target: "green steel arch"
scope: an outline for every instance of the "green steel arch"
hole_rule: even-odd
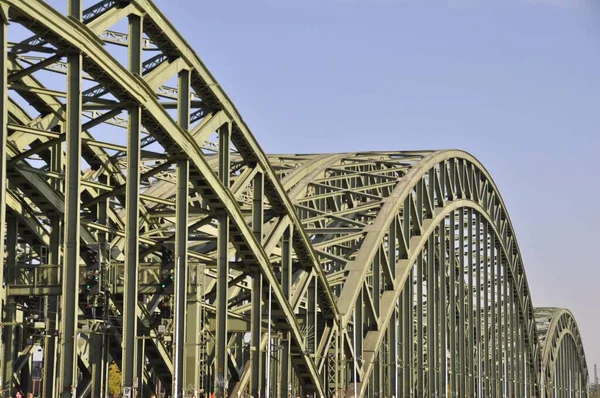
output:
[[[107,364],[116,362],[122,370],[122,387],[143,394],[160,391],[170,396],[191,396],[215,391],[219,396],[314,394],[321,397],[361,396],[539,396],[557,387],[565,393],[577,379],[577,393],[586,396],[587,370],[579,332],[570,313],[533,309],[520,252],[507,210],[489,174],[473,156],[461,151],[370,152],[314,155],[265,155],[218,82],[150,0],[104,0],[84,9],[81,0],[69,0],[66,16],[41,0],[0,0],[0,88],[0,233],[3,286],[0,295],[3,316],[2,389],[8,393],[38,391],[44,396],[103,397],[108,389]],[[36,350],[43,350],[42,374],[32,377],[32,358]]]
[[[540,343],[542,361],[541,378],[544,397],[587,397],[588,381],[588,370],[582,340],[573,314],[568,310],[560,308],[535,308],[535,315]]]
[[[109,246],[104,259],[115,270],[120,298],[107,306],[122,318],[123,385],[148,377],[136,370],[138,324],[149,329],[148,308],[155,308],[157,298],[147,299],[146,308],[140,308],[138,275],[143,272],[160,281],[162,269],[140,270],[141,253],[151,265],[163,261],[162,268],[175,268],[174,262],[217,268],[217,306],[227,307],[230,254],[235,253],[235,266],[252,271],[257,284],[263,281],[273,289],[273,311],[287,332],[291,359],[297,380],[322,394],[317,371],[305,348],[289,299],[292,292],[277,280],[265,249],[285,239],[297,261],[285,267],[310,270],[319,289],[318,307],[335,323],[335,308],[309,245],[290,204],[260,149],[224,93],[195,55],[151,2],[103,1],[83,11],[79,1],[69,1],[69,17],[63,16],[44,2],[14,1],[3,2],[3,47],[4,95],[8,98],[3,123],[7,144],[17,147],[13,153],[4,153],[9,179],[13,170],[28,168],[17,164],[33,158],[46,164],[28,172],[44,176],[38,185],[58,191],[44,195],[20,193],[17,178],[12,193],[25,196],[32,213],[52,230],[64,235],[64,248],[57,244],[50,256],[62,260],[62,279],[53,286],[62,285],[61,322],[61,342],[60,391],[74,388],[79,279],[80,251]],[[172,356],[158,339],[152,341],[159,353],[164,386],[175,380],[174,391],[182,390],[185,320],[182,327],[176,323],[172,326],[176,349]],[[214,236],[222,244],[203,255],[189,250],[187,235],[211,223],[218,226]],[[227,378],[227,328],[218,327],[214,380],[222,382]],[[234,195],[251,180],[260,201],[251,220],[246,219]],[[126,146],[96,140],[87,130],[106,125],[126,128]],[[147,184],[160,179],[168,169],[176,170],[177,191],[153,197]],[[33,76],[42,72],[67,73],[64,91],[48,89]],[[7,42],[6,25],[8,21],[28,29],[35,36],[15,43]],[[7,89],[28,101],[34,113],[17,121],[10,109],[22,111]],[[254,169],[240,177],[229,160],[233,152],[247,165]],[[124,67],[105,44],[129,47]],[[181,223],[153,216],[158,203],[166,214],[169,206]],[[179,303],[186,301],[186,279],[177,277],[176,296]],[[216,149],[219,158],[217,174],[212,170],[204,153]],[[129,29],[123,36],[106,29],[124,21]],[[64,214],[64,227],[46,217],[46,211]],[[274,230],[262,226],[265,215],[280,227]],[[48,247],[33,253],[37,263],[48,264],[42,257]],[[260,329],[261,289],[255,289],[258,316]],[[227,322],[227,311],[216,311],[221,326]],[[92,168],[80,175],[80,157]],[[178,83],[175,88],[162,85],[174,77]],[[175,259],[163,260],[161,246]],[[12,380],[12,373],[7,366],[4,380]],[[178,203],[196,202],[191,210]],[[120,203],[116,209],[108,204],[114,198]],[[84,186],[83,204],[76,198]],[[81,213],[91,210],[92,222]],[[172,269],[176,275],[190,271]],[[86,269],[84,278],[96,271]],[[192,380],[200,372],[190,371]],[[66,140],[66,152],[59,144]],[[175,106],[164,99],[175,99]]]
[[[354,331],[356,322],[360,325],[343,355],[359,359],[355,371],[346,378],[346,396],[353,396],[355,387],[359,396],[379,394],[390,395],[401,394],[467,396],[539,395],[538,371],[540,364],[532,305],[518,247],[507,212],[497,189],[487,172],[475,158],[461,151],[434,152],[382,152],[298,157],[292,170],[289,156],[270,157],[273,164],[281,163],[281,169],[305,176],[294,190],[301,195],[290,194],[326,270],[342,318],[341,325]]]

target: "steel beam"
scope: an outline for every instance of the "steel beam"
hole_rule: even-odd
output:
[[[439,238],[439,244],[438,253],[440,271],[439,274],[440,294],[439,305],[439,322],[440,326],[439,341],[439,366],[440,370],[439,391],[442,396],[446,395],[448,391],[447,387],[448,383],[447,365],[448,361],[447,338],[447,290],[447,275],[448,271],[447,262],[447,251],[445,217],[438,226]],[[448,294],[452,294],[451,290]]]
[[[107,333],[110,322],[109,316],[110,308],[110,299],[109,292],[106,291],[102,283],[106,283],[105,279],[111,271],[109,262],[110,258],[109,238],[107,233],[103,231],[98,231],[97,235],[98,245],[98,253],[100,264],[99,271],[103,280],[98,292],[104,296],[103,315],[102,323],[100,325],[100,331],[95,333],[92,337],[95,343],[91,346],[92,352],[90,359],[92,384],[91,389],[91,394],[92,398],[100,398],[106,396],[108,385],[108,348],[110,341]],[[109,205],[107,200],[102,200],[96,206],[96,212],[98,223],[102,225],[107,225],[108,221],[108,217]],[[102,173],[99,177],[99,182],[105,184],[109,184],[109,179],[106,173]]]
[[[3,356],[3,372],[2,376],[5,381],[4,391],[12,395],[14,390],[13,383],[13,378],[14,366],[17,359],[18,349],[16,329],[16,319],[17,311],[15,299],[7,296],[4,300],[4,309],[5,315],[4,320],[5,324],[2,329],[4,342],[9,343],[4,345]],[[6,243],[7,251],[5,273],[5,283],[8,285],[14,283],[19,272],[17,265],[17,244],[18,238],[17,234],[18,228],[18,219],[14,216],[8,216],[6,222]]]
[[[289,225],[283,235],[281,245],[282,245],[281,266],[281,283],[284,295],[289,299],[291,298],[293,269],[292,254],[293,249],[292,244],[293,226]],[[290,339],[291,337],[289,332],[284,332],[282,340],[281,371],[281,387],[279,392],[279,396],[284,397],[291,393],[293,394],[291,386],[291,368],[290,363],[291,359],[290,352]]]
[[[194,395],[198,394],[202,381],[200,380],[202,355],[201,347],[202,341],[202,305],[204,290],[204,267],[197,265],[190,266],[187,259],[188,243],[188,221],[189,211],[188,207],[189,163],[186,159],[177,162],[177,194],[177,208],[176,241],[178,242],[176,258],[185,257],[185,261],[178,261],[177,285],[176,290],[179,299],[183,301],[187,295],[187,307],[178,306],[176,328],[181,330],[185,329],[185,342],[178,342],[185,346],[185,350],[179,350],[176,342],[176,353],[182,357],[181,362],[185,358],[183,365],[183,374],[182,383],[174,383],[174,391],[180,391],[188,388]],[[184,69],[178,73],[178,124],[185,130],[189,130],[190,110],[190,70]],[[181,286],[179,278],[184,272],[190,279]],[[178,357],[175,361],[177,367],[178,361]],[[182,265],[187,268],[181,269]]]
[[[250,356],[251,378],[250,389],[252,396],[258,396],[262,394],[262,384],[263,376],[261,344],[262,335],[262,275],[258,272],[254,272],[252,276],[252,287],[251,300],[252,304],[251,315]],[[253,180],[252,224],[252,230],[256,239],[262,243],[264,212],[264,175],[259,170],[256,174]],[[272,343],[268,340],[267,344]]]
[[[217,257],[217,299],[216,303],[219,310],[217,314],[216,346],[215,353],[215,388],[217,392],[217,397],[221,398],[226,396],[228,387],[227,348],[227,339],[228,335],[227,322],[227,312],[229,295],[228,292],[229,268],[228,248],[229,244],[229,217],[225,214],[218,214],[218,237],[217,244],[218,248]],[[218,168],[220,181],[225,187],[229,187],[230,173],[230,144],[231,124],[227,124],[219,129],[219,161]]]
[[[139,388],[139,383],[134,383],[138,373],[136,364],[138,356],[137,326],[138,288],[139,239],[140,185],[140,150],[141,110],[139,106],[131,106],[128,111],[126,192],[125,247],[125,271],[124,278],[125,288],[123,300],[123,329],[122,358],[122,383],[123,387]],[[128,59],[130,72],[136,75],[141,75],[141,46],[142,24],[141,16],[129,15],[129,52]]]
[[[0,122],[0,249],[0,276],[4,275],[5,264],[4,251],[3,247],[5,240],[6,207],[7,187],[6,169],[7,165],[7,150],[6,152],[8,134],[7,125],[9,121],[8,116],[8,83],[7,79],[8,63],[7,55],[8,45],[8,31],[7,27],[9,22],[8,10],[8,6],[0,3]],[[1,377],[0,386],[2,390],[8,389],[8,393],[12,395],[12,357],[11,348],[14,340],[11,327],[5,327],[3,331],[3,342],[0,342]],[[5,322],[12,323],[10,317],[4,318],[3,315],[5,310],[6,300],[5,286],[0,286],[0,321]]]
[[[251,324],[250,347],[251,376],[250,391],[253,396],[260,396],[262,389],[262,355],[261,351],[262,321],[262,276],[259,272],[255,272],[252,276],[252,292],[251,301],[252,305],[251,312]]]
[[[80,200],[81,149],[82,71],[82,54],[76,51],[67,56],[68,67],[67,72],[66,133],[66,157],[64,241],[64,259],[62,267],[61,327],[60,332],[61,343],[60,348],[60,363],[59,384],[62,397],[74,396],[77,383],[76,372],[77,368],[76,351],[77,335],[79,268],[80,226],[79,220]],[[82,0],[68,0],[68,16],[80,21],[82,17]]]
[[[48,398],[54,398],[57,386],[55,378],[56,370],[56,363],[58,358],[57,345],[57,328],[58,324],[57,320],[60,308],[59,305],[59,298],[56,296],[49,296],[46,300],[47,305],[46,328],[47,333],[46,342],[44,348],[44,367],[43,390],[43,397]],[[61,257],[62,233],[62,222],[61,217],[55,215],[50,217],[50,243],[48,260],[49,264],[60,265],[63,261]],[[56,144],[51,147],[51,171],[62,171],[62,166],[64,154],[62,144]],[[60,191],[61,189],[61,182],[55,182],[55,188]]]
[[[186,317],[188,289],[188,241],[189,163],[187,159],[177,161],[176,207],[175,256],[176,263],[175,278],[175,307],[175,337],[173,397],[184,396],[186,384],[184,384],[184,369],[186,330],[187,326]],[[187,130],[189,126],[190,102],[190,70],[183,70],[179,72],[178,79],[179,96],[178,101],[178,122],[182,129]]]
[[[174,364],[175,368],[174,372],[173,393],[174,397],[184,396],[185,392],[184,375],[185,341],[187,299],[188,287],[187,275],[188,273],[188,261],[187,257],[188,245],[188,229],[187,225],[188,215],[189,164],[187,160],[179,160],[177,163],[177,206],[175,246],[175,257],[176,261],[175,280],[176,285],[175,290],[176,295],[175,300],[176,305],[175,318],[175,343]]]

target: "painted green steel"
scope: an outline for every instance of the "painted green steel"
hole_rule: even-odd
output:
[[[361,396],[494,397],[587,396],[587,373],[583,344],[572,314],[559,309],[534,309],[516,237],[507,210],[490,175],[474,157],[462,151],[392,151],[309,155],[265,155],[218,82],[150,0],[103,0],[83,11],[79,0],[71,0],[67,17],[40,0],[2,0],[1,60],[2,80],[0,175],[0,240],[5,244],[3,305],[2,390],[32,391],[31,356],[39,347],[44,353],[42,396],[102,397],[107,394],[107,365],[114,361],[122,368],[122,387],[146,396],[157,390],[171,396],[198,396],[202,391],[223,396]],[[57,354],[61,365],[54,371]]]

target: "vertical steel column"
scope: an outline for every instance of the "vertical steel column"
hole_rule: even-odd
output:
[[[562,387],[560,377],[560,347],[559,347],[555,361],[555,367],[552,371],[553,373],[553,377],[554,397],[557,398],[562,398],[561,389]],[[524,372],[526,372],[526,366]],[[523,383],[526,384],[526,381]]]
[[[381,371],[382,363],[383,359],[382,354],[382,349],[380,349],[374,354],[373,359],[374,363],[373,368],[373,372],[371,373],[372,379],[371,385],[373,393],[373,395],[378,396],[383,396],[381,389],[382,382],[381,379],[383,375]],[[381,345],[385,344],[384,340]]]
[[[567,386],[568,396],[569,398],[573,398],[572,380],[573,362],[573,353],[571,345],[571,341],[569,338],[567,341],[568,345],[567,346],[568,362],[567,371],[566,369],[567,377],[567,381],[568,379]],[[566,338],[569,336],[565,336]]]
[[[195,392],[201,388],[201,370],[202,320],[202,303],[204,299],[204,285],[202,282],[204,274],[204,267],[199,264],[193,264],[191,270],[190,275],[196,276],[190,285],[191,291],[187,301],[187,315],[185,351],[184,378],[183,383],[184,387],[191,386]]]
[[[293,227],[291,224],[285,231],[282,238],[282,261],[281,265],[282,269],[281,275],[282,281],[282,290],[285,297],[289,300],[291,295],[293,269],[292,268],[292,241]],[[290,332],[284,332],[282,344],[281,369],[282,378],[280,383],[281,387],[279,395],[281,397],[287,397],[287,395],[291,385],[290,363],[291,359],[290,354]]]
[[[563,388],[562,390],[564,398],[569,398],[568,387],[568,379],[569,357],[568,340],[565,341],[566,335],[563,339],[563,344],[561,344],[562,356],[559,360],[561,364],[561,375]]]
[[[508,313],[508,302],[509,298],[508,289],[508,259],[504,258],[503,279],[503,329],[504,337],[503,335],[504,369],[503,376],[504,374],[504,395],[509,397],[509,386],[510,380],[509,376],[510,356],[511,351],[508,342],[509,342],[508,338],[510,325],[510,319]]]
[[[375,317],[378,318],[380,314],[381,285],[381,256],[385,254],[379,249],[376,254],[372,265],[373,269],[372,288],[372,295],[373,305],[375,313]]]
[[[434,383],[432,392],[437,398],[441,393],[438,389],[439,385],[440,373],[438,364],[439,360],[439,349],[438,351],[440,329],[439,318],[440,307],[439,300],[440,295],[439,274],[440,269],[439,264],[438,250],[439,246],[439,229],[436,227],[432,233],[433,237],[432,242],[432,247],[430,250],[433,276],[432,274],[433,291],[432,295],[433,305],[433,311],[432,315],[433,323],[433,338],[431,366],[431,370],[433,373],[433,379]]]
[[[449,383],[451,387],[450,392],[450,398],[456,398],[458,389],[457,359],[456,326],[456,252],[455,248],[456,244],[455,230],[456,224],[455,212],[453,209],[449,214],[449,240],[448,244],[449,268],[449,297],[450,315],[449,346],[450,356]]]
[[[403,391],[403,396],[408,397],[413,393],[413,370],[414,364],[413,360],[414,356],[413,337],[414,316],[413,305],[413,291],[414,263],[407,264],[410,268],[409,276],[406,280],[403,289],[403,301],[404,305],[403,326],[403,378],[404,382]],[[402,213],[402,231],[400,231],[404,236],[404,241],[406,245],[406,251],[410,251],[411,225],[411,217],[412,197],[407,197],[404,202]]]
[[[174,369],[173,392],[173,397],[177,398],[184,395],[184,374],[185,338],[186,324],[187,289],[188,285],[187,281],[188,261],[187,253],[188,249],[188,209],[189,163],[188,159],[179,159],[177,164],[176,211],[175,238],[175,258],[176,262],[175,279],[175,304],[176,308],[175,321]],[[180,74],[180,84],[179,89],[180,101],[186,98],[189,105],[189,90],[182,89],[182,85],[189,87],[189,71],[185,71]],[[189,120],[188,112],[184,116]],[[196,336],[189,336],[190,340]],[[190,381],[195,385],[194,380]]]
[[[56,296],[48,296],[47,303],[46,332],[47,336],[45,340],[44,351],[43,385],[42,396],[46,398],[55,398],[56,382],[55,377],[56,373],[57,351],[57,338],[56,334],[57,324],[57,319],[59,312],[59,298]],[[60,255],[61,239],[61,217],[57,215],[52,215],[49,220],[51,229],[50,234],[50,243],[49,258],[48,263],[58,267],[61,263]],[[51,171],[61,173],[63,155],[62,144],[57,144],[51,147]],[[56,181],[54,187],[57,191],[61,191],[61,181]]]
[[[525,354],[523,348],[524,348],[523,341],[524,337],[521,323],[520,321],[517,325],[518,338],[517,341],[517,352],[518,358],[517,362],[518,392],[517,396],[524,396],[524,374],[525,370],[524,361]],[[518,317],[521,318],[522,314]]]
[[[187,256],[188,246],[188,200],[189,178],[189,161],[185,159],[177,160],[176,203],[175,246],[175,260],[176,264],[175,275],[175,313],[174,378],[172,386],[173,397],[184,396],[184,378],[184,364],[187,326],[186,317],[188,285],[187,275],[188,271],[188,260]],[[183,130],[187,131],[189,127],[190,113],[190,70],[184,69],[178,74],[178,124]],[[192,340],[197,336],[187,336]],[[195,385],[194,378],[190,382]]]
[[[466,350],[467,360],[467,396],[476,396],[476,378],[474,377],[475,371],[474,367],[476,352],[474,338],[474,316],[475,318],[473,302],[473,210],[468,207],[467,214],[467,269],[467,281],[467,300],[466,323],[468,327]]]
[[[66,112],[66,156],[65,201],[65,216],[64,259],[62,268],[61,325],[60,336],[61,340],[59,379],[61,383],[61,395],[66,397],[74,395],[77,382],[75,374],[77,367],[76,353],[79,277],[80,223],[79,215],[80,211],[81,136],[82,84],[82,56],[80,52],[74,52],[67,55],[67,89]],[[68,0],[68,15],[81,22],[82,14],[82,0]]]
[[[183,375],[182,384],[177,391],[181,391],[181,387],[186,388],[191,387],[195,396],[200,388],[201,361],[202,327],[202,304],[204,293],[204,286],[202,282],[205,269],[196,263],[189,274],[194,276],[194,280],[190,283],[186,281],[182,291],[178,290],[178,297],[185,305],[185,309],[181,309],[185,322],[181,324],[181,317],[177,327],[185,326],[185,335],[183,344],[185,348],[180,354],[186,358],[183,364]],[[186,269],[182,270],[188,276],[187,267],[188,226],[187,228],[188,212],[189,160],[180,160],[177,167],[178,177],[178,194],[185,194],[185,197],[178,198],[177,212],[185,200],[185,205],[180,211],[185,211],[185,215],[179,214],[185,223],[185,228],[181,228],[180,224],[176,226],[177,232],[181,237],[178,241],[180,245],[185,244],[185,248],[177,249],[176,258],[185,256],[185,260],[177,264],[185,265]],[[182,70],[178,77],[178,123],[184,131],[189,129],[190,115],[190,84],[191,74],[189,70]],[[186,181],[179,181],[179,173],[186,175]],[[186,300],[184,291],[188,290],[189,284],[190,293]]]
[[[8,91],[7,76],[8,62],[7,58],[8,38],[8,6],[2,4],[0,10],[0,88],[1,92],[0,103],[0,277],[4,277],[4,250],[6,214],[6,204],[7,180],[6,175],[7,153],[7,137],[8,133],[7,129],[8,119]],[[10,359],[11,354],[7,357],[5,352],[15,343],[11,336],[12,332],[5,327],[5,332],[4,343],[0,342],[1,371],[0,375],[5,383],[0,382],[0,390],[4,390],[5,384],[9,386],[9,390],[12,383],[12,365]],[[3,317],[6,294],[4,287],[0,283],[0,321],[4,321]],[[7,319],[8,324],[12,322]]]
[[[109,337],[105,329],[93,335],[94,343],[92,347],[93,353],[90,359],[91,364],[92,388],[91,394],[93,398],[98,398],[105,397],[107,388],[108,352]],[[97,235],[100,261],[100,271],[103,275],[103,280],[107,275],[108,271],[106,262],[110,257],[110,251],[106,246],[108,243],[108,234],[103,231],[98,231]],[[108,199],[102,199],[97,205],[97,221],[99,225],[107,226],[108,205]],[[102,325],[105,327],[109,321],[108,318],[108,293],[103,290],[101,285],[101,293],[105,295],[104,316],[105,323]],[[105,185],[109,184],[108,174],[104,173],[99,176],[99,182]]]
[[[4,303],[5,319],[6,324],[2,327],[3,331],[3,338],[5,343],[3,355],[3,372],[2,376],[5,382],[4,389],[8,396],[12,396],[13,390],[12,376],[15,362],[17,358],[17,343],[16,328],[14,324],[16,321],[16,304],[13,297],[6,297],[6,302]],[[16,263],[17,256],[18,232],[18,222],[16,216],[6,216],[6,249],[7,253],[5,275],[5,284],[8,285],[15,283],[19,270]],[[2,224],[2,230],[5,224]]]
[[[439,282],[440,288],[439,305],[439,356],[439,370],[440,376],[438,392],[441,397],[447,397],[448,376],[447,373],[447,322],[446,303],[447,281],[446,274],[447,270],[446,265],[446,238],[445,217],[440,223],[438,227],[439,233],[439,246],[438,250],[439,266]]]
[[[563,338],[567,340],[562,344],[566,343],[565,351],[566,355],[566,365],[564,370],[565,378],[565,395],[570,398],[572,398],[571,391],[571,380],[572,358],[572,353],[570,341],[568,334]]]
[[[418,253],[416,269],[416,332],[417,346],[416,361],[417,383],[416,396],[425,396],[424,391],[424,379],[423,346],[424,339],[423,332],[423,252]]]
[[[491,331],[490,342],[491,356],[490,379],[490,384],[491,386],[490,393],[491,398],[497,398],[497,359],[496,352],[497,348],[496,327],[496,292],[495,285],[496,287],[495,264],[496,260],[495,251],[495,242],[493,232],[492,233],[490,247],[490,290],[491,298],[490,303],[491,315]]]
[[[518,352],[516,347],[517,343],[516,329],[517,327],[518,319],[516,314],[515,301],[517,293],[516,288],[517,285],[513,274],[512,282],[510,288],[511,292],[510,299],[510,317],[511,321],[510,344],[511,356],[510,354],[511,362],[511,377],[512,383],[511,392],[512,396],[516,396],[518,393],[517,374],[518,370],[517,364],[518,360]],[[543,390],[543,384],[540,389]],[[543,374],[542,379],[543,381]]]
[[[344,333],[344,330],[341,326],[343,321],[341,314],[338,319],[338,323],[339,327],[337,335],[338,340],[337,345],[338,360],[337,367],[338,376],[337,377],[337,384],[336,397],[342,397],[348,386],[347,382],[350,368],[350,363],[346,355],[346,337]]]
[[[307,326],[307,349],[311,357],[314,358],[317,350],[317,337],[318,333],[317,310],[316,302],[317,300],[316,295],[317,293],[316,276],[312,275],[307,292],[307,320],[306,318]]]
[[[140,136],[141,110],[139,106],[132,106],[129,110],[127,146],[126,204],[125,259],[125,276],[123,316],[123,335],[122,383],[123,387],[138,387],[133,385],[134,379],[138,373],[136,363],[136,359],[139,354],[137,344],[137,323],[138,289],[139,237],[139,210],[140,162]],[[129,69],[133,74],[141,75],[141,46],[142,24],[141,17],[134,15],[129,15]]]
[[[502,341],[503,343],[503,338],[502,333],[503,329],[502,306],[502,277],[503,279],[502,270],[502,259],[503,255],[498,236],[494,235],[494,244],[496,248],[496,254],[495,258],[496,262],[496,288],[497,312],[496,341],[494,347],[497,352],[497,371],[496,375],[498,393],[498,397],[504,397],[503,384],[503,359],[504,351]]]
[[[403,384],[402,389],[403,393],[403,397],[410,397],[412,386],[412,327],[413,323],[412,314],[412,271],[410,271],[402,292],[403,312],[403,317],[401,321],[403,325],[402,329],[403,349],[402,358]]]
[[[436,349],[435,334],[436,330],[435,325],[436,321],[434,312],[436,302],[435,297],[435,292],[436,288],[435,277],[434,245],[435,231],[429,235],[427,246],[427,289],[427,359],[428,381],[428,393],[429,397],[434,398],[436,389],[435,382],[435,374],[436,366],[435,355]]]
[[[397,391],[397,379],[398,375],[397,368],[397,347],[398,341],[397,337],[398,333],[398,320],[397,307],[392,313],[392,315],[388,325],[387,334],[388,345],[387,350],[387,377],[388,381],[387,388],[384,395],[390,397],[394,396],[394,397],[398,396]]]
[[[489,323],[489,282],[489,254],[488,231],[488,224],[485,218],[482,221],[483,245],[483,302],[484,314],[483,337],[483,365],[484,371],[482,376],[483,386],[483,396],[487,397],[491,396],[491,389],[490,376],[491,378],[490,365],[491,367],[489,348],[490,344]]]
[[[262,310],[262,277],[259,271],[253,273],[252,283],[251,300],[252,304],[251,313],[251,334],[250,349],[251,373],[251,395],[257,397],[261,391],[261,364],[262,360],[261,349]]]
[[[260,271],[255,271],[253,275],[253,284],[251,294],[252,303],[251,316],[251,339],[250,356],[252,372],[251,373],[251,395],[256,396],[262,393],[262,385],[261,381],[262,367],[261,339],[262,323],[262,276]],[[255,237],[260,244],[262,241],[263,221],[264,213],[263,205],[264,175],[260,170],[253,179],[253,196],[252,219],[252,230]],[[282,257],[282,268],[284,266],[283,262],[288,260]],[[291,263],[291,253],[287,253],[290,261]],[[284,267],[281,275],[287,271]]]
[[[459,265],[458,278],[456,287],[458,288],[458,300],[459,304],[458,313],[459,318],[458,327],[458,347],[459,360],[458,375],[459,379],[458,386],[458,396],[462,397],[467,396],[466,387],[466,372],[465,337],[465,277],[465,269],[464,236],[464,208],[458,208],[458,222],[459,234],[458,243]]]
[[[264,175],[262,171],[258,171],[253,179],[253,196],[252,219],[252,231],[258,243],[262,245],[263,237],[264,209]]]
[[[229,265],[228,251],[229,235],[229,218],[223,208],[218,216],[217,271],[217,323],[215,357],[216,368],[215,377],[215,385],[218,397],[224,397],[226,393],[228,380],[227,365],[227,329],[228,307],[228,287]],[[219,178],[225,187],[229,188],[230,172],[230,146],[231,124],[227,123],[219,129]]]
[[[364,286],[361,286],[355,305],[355,315],[354,320],[356,323],[355,327],[356,337],[355,351],[354,353],[357,365],[358,368],[362,367],[363,361],[363,351],[362,349],[363,345],[364,325],[363,308],[364,290],[363,292]],[[360,382],[366,382],[367,380],[360,379]],[[353,380],[357,382],[359,381],[353,376]]]
[[[396,264],[398,259],[397,252],[398,248],[397,237],[397,232],[396,228],[397,224],[395,219],[390,225],[388,241],[389,250],[388,254],[389,260],[390,271],[392,278],[391,285],[393,286],[396,276]]]
[[[396,391],[395,395],[396,397],[403,396],[404,392],[404,386],[405,382],[404,375],[404,355],[405,351],[404,346],[404,328],[405,308],[404,299],[405,295],[404,290],[400,294],[398,301],[398,313],[396,321],[397,322],[396,326],[398,330],[398,353],[395,359],[397,369],[396,370],[398,375]]]
[[[476,350],[476,358],[475,375],[477,397],[483,397],[482,386],[483,379],[482,376],[482,363],[483,359],[482,352],[482,328],[481,313],[482,309],[481,300],[481,290],[482,286],[481,281],[481,269],[482,265],[481,254],[481,224],[479,211],[475,213],[475,248],[476,286],[476,295],[475,299],[476,303],[476,317],[475,342],[474,346]]]
[[[376,254],[372,265],[373,269],[373,276],[372,297],[375,316],[375,323],[379,317],[380,311],[381,285],[381,257],[383,254],[382,249],[379,249]],[[381,377],[383,372],[381,371],[382,365],[382,357],[381,352],[381,348],[374,356],[373,360],[375,361],[373,368],[373,384],[374,392],[379,395],[381,394]]]
[[[557,372],[556,376],[559,380],[559,384],[558,394],[559,398],[565,398],[566,396],[564,389],[564,350],[565,346],[561,344],[559,347],[559,351],[557,359]]]

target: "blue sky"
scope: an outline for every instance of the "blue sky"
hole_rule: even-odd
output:
[[[495,179],[506,202],[519,239],[535,306],[562,306],[573,310],[581,329],[590,367],[600,362],[600,276],[598,256],[600,135],[600,7],[589,1],[545,0],[271,0],[237,1],[156,0],[167,16],[193,47],[230,96],[266,152],[287,153],[462,148],[479,158]]]

